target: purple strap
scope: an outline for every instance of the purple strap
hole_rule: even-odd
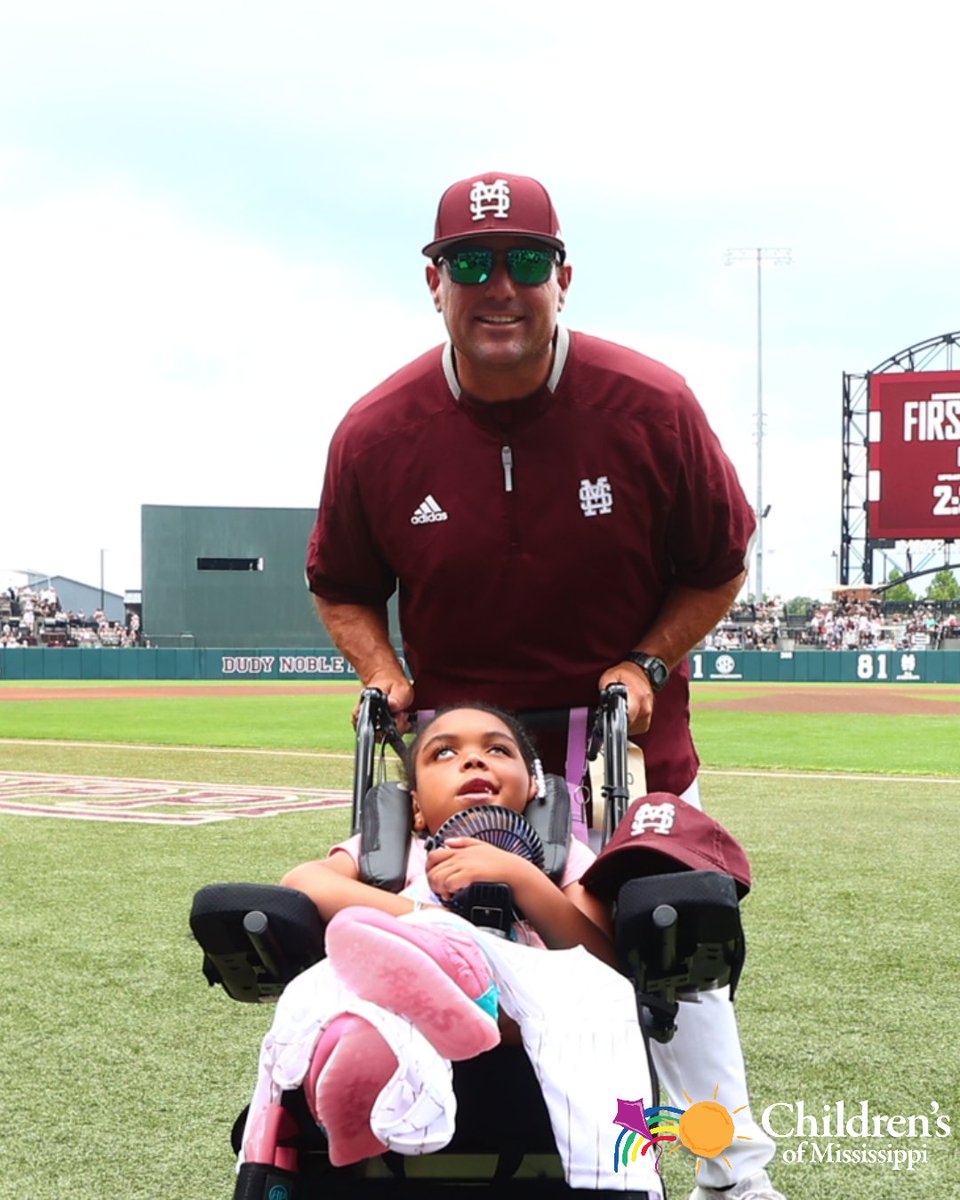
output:
[[[565,768],[565,776],[571,793],[572,823],[573,836],[589,845],[589,832],[586,822],[583,783],[586,767],[588,709],[584,707],[570,710]]]

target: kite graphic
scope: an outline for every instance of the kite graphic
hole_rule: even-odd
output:
[[[683,1115],[683,1109],[670,1106],[658,1106],[644,1107],[643,1098],[636,1101],[618,1099],[618,1108],[613,1123],[621,1127],[621,1131],[617,1138],[614,1155],[614,1168],[616,1172],[621,1164],[625,1167],[629,1161],[635,1161],[638,1151],[644,1156],[651,1147],[659,1147],[662,1142],[674,1142],[678,1140],[679,1117]],[[663,1150],[655,1149],[656,1167],[659,1174],[659,1157]]]

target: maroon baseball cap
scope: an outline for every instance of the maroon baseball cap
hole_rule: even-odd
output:
[[[468,239],[488,237],[494,234],[508,234],[532,238],[563,252],[565,248],[561,237],[558,219],[549,195],[543,185],[529,177],[497,172],[489,172],[454,183],[446,190],[440,200],[435,226],[434,239],[423,248],[423,254],[435,259],[445,246],[456,244]]]
[[[703,812],[674,795],[660,792],[650,794],[632,803],[610,840],[581,878],[583,886],[603,898],[614,898],[621,884],[632,878],[686,869],[719,871],[733,877],[739,898],[746,895],[751,885],[750,864],[743,847],[723,826]]]

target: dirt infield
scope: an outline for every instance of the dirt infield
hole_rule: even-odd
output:
[[[736,685],[737,696],[728,698],[723,695],[727,685],[700,686],[695,690],[695,708],[729,711],[826,714],[861,713],[871,715],[960,715],[960,688],[949,685],[918,687],[911,685],[793,685],[781,684],[760,686]],[[344,695],[344,684],[259,684],[255,686],[228,684],[199,684],[187,686],[174,683],[158,683],[130,686],[72,686],[68,684],[46,687],[14,686],[0,687],[0,701],[80,701],[86,699],[171,699],[221,697]]]

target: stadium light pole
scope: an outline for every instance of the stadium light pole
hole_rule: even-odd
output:
[[[100,611],[104,611],[105,594],[104,579],[104,558],[106,551],[104,548],[100,548]]]
[[[755,602],[760,603],[763,599],[763,539],[764,523],[771,506],[764,507],[763,500],[763,382],[762,359],[762,271],[764,264],[777,265],[789,265],[791,261],[791,248],[751,247],[738,247],[727,250],[726,265],[756,262],[756,287],[757,321],[756,419],[757,427],[756,507],[757,525],[755,559]]]

